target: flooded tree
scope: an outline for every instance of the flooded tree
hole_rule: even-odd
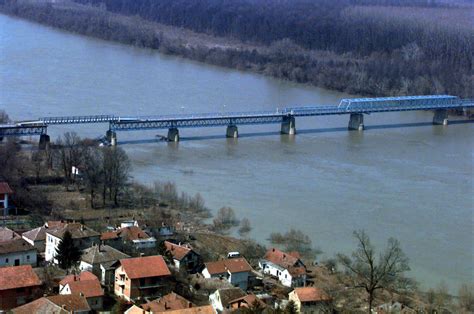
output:
[[[368,235],[363,231],[354,231],[354,236],[357,241],[357,247],[350,257],[343,254],[338,254],[338,260],[341,265],[345,267],[353,282],[353,287],[364,289],[368,295],[368,313],[372,313],[373,303],[375,295],[378,290],[405,290],[413,287],[413,282],[404,276],[405,272],[410,270],[408,263],[408,259],[402,250],[399,241],[393,238],[389,238],[386,250],[377,257],[376,251],[370,240]]]
[[[247,235],[252,229],[250,222],[251,221],[247,218],[243,218],[240,223],[240,227],[238,231],[241,236]]]

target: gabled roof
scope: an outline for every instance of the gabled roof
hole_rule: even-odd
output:
[[[69,288],[71,292],[71,294],[76,295],[82,295],[87,298],[94,297],[99,297],[104,295],[104,292],[101,287],[100,283],[98,279],[94,280],[78,281],[70,282],[65,286],[69,286]]]
[[[0,242],[7,241],[17,238],[21,238],[21,236],[12,230],[6,227],[0,227]]]
[[[172,255],[174,259],[181,261],[184,257],[192,251],[192,249],[188,247],[181,245],[175,244],[171,242],[167,241],[164,241],[165,246],[167,251]]]
[[[159,277],[172,275],[171,274],[161,254],[156,256],[141,257],[125,259],[120,260],[120,264],[127,275],[130,279],[135,279],[151,277]]]
[[[66,225],[66,223],[62,221],[49,221],[42,226],[23,233],[22,232],[22,237],[29,239],[33,241],[41,241],[46,240],[46,231],[50,230],[50,233],[54,230],[60,229]]]
[[[17,252],[24,252],[37,250],[35,248],[23,239],[21,238],[17,238],[9,241],[0,242],[0,254],[7,254]]]
[[[275,264],[287,269],[292,266],[297,266],[298,262],[302,263],[300,259],[299,258],[299,253],[296,252],[288,253],[283,252],[275,248],[272,248],[266,252],[264,259],[269,261]]]
[[[7,182],[0,182],[0,194],[12,194],[14,193],[13,190],[12,190]]]
[[[0,268],[0,291],[3,290],[15,289],[20,288],[38,286],[42,284],[39,278],[30,265],[25,265],[21,266],[17,266],[5,267]]]
[[[91,311],[91,309],[85,297],[79,296],[81,295],[72,294],[70,295],[59,295],[51,296],[47,297],[47,299],[59,306],[60,306],[66,309],[66,310],[75,312],[82,311]]]
[[[142,308],[147,311],[150,311],[154,313],[165,312],[165,311],[185,309],[190,308],[194,306],[190,301],[179,295],[173,292],[172,292],[156,300],[147,303],[142,305]]]
[[[25,314],[40,313],[63,314],[71,313],[56,304],[52,302],[46,297],[42,297],[31,302],[18,307],[11,310],[13,314]]]
[[[233,300],[229,302],[229,304],[238,303],[244,303],[251,307],[257,302],[263,307],[266,307],[266,304],[258,298],[255,294],[251,293],[247,295]]]
[[[67,276],[60,281],[59,284],[64,286],[65,285],[72,282],[77,281],[97,280],[97,277],[92,273],[88,271],[83,271],[78,275],[72,274]]]
[[[57,228],[55,228],[51,230],[47,230],[46,233],[53,235],[61,239],[62,239],[66,231],[69,231],[71,234],[73,239],[87,238],[90,237],[100,236],[100,233],[99,233],[80,223],[68,223],[63,226],[56,229]]]
[[[121,259],[129,258],[130,256],[110,246],[106,245],[96,245],[84,250],[82,255],[81,260],[92,265],[97,264],[107,263],[120,260]]]
[[[101,240],[109,240],[119,238],[121,238],[126,241],[142,240],[146,239],[150,239],[151,237],[139,227],[135,226],[130,226],[132,227],[127,227],[118,229],[114,231],[110,231],[102,233],[101,238]]]
[[[215,314],[215,311],[211,305],[207,305],[205,306],[200,306],[184,309],[167,311],[166,313],[169,314]]]
[[[321,302],[330,301],[331,299],[322,289],[315,287],[303,287],[299,288],[295,288],[294,291],[298,298],[301,302]]]
[[[228,259],[212,262],[205,263],[205,266],[211,275],[215,274],[219,274],[226,273],[227,271],[231,273],[246,272],[252,271],[252,267],[249,264],[245,258],[231,258],[233,259]]]
[[[228,288],[224,289],[221,289],[217,290],[220,296],[221,303],[225,308],[232,301],[242,297],[246,296],[246,294],[242,289],[238,288]]]

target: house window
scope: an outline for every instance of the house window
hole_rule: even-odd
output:
[[[9,263],[9,259],[7,257],[5,260],[5,263]]]
[[[28,261],[30,260],[30,256],[28,254],[26,257]]]

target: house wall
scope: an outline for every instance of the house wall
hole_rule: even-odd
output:
[[[124,271],[122,266],[121,266],[116,269],[115,274],[114,294],[128,301],[132,300],[131,299],[131,281],[128,277]]]
[[[247,291],[248,283],[248,272],[240,272],[236,273],[231,273],[230,277],[229,278],[229,282],[233,285],[240,288],[245,291],[246,289]]]
[[[137,249],[152,248],[156,247],[156,239],[152,237],[151,238],[140,240],[133,240],[133,246]]]
[[[99,310],[103,308],[103,298],[101,297],[88,297],[90,298],[86,298],[86,299],[88,303],[91,308],[91,309],[95,310]]]
[[[222,312],[224,310],[221,302],[220,295],[218,290],[215,291],[215,292],[209,295],[209,301],[210,303],[216,311]]]
[[[46,238],[45,260],[57,264],[57,260],[54,258],[56,255],[56,250],[61,240],[62,239],[48,233],[47,232]],[[79,249],[83,250],[90,247],[94,244],[99,244],[100,240],[100,236],[94,236],[92,237],[83,238],[77,239],[73,239],[74,245],[78,247]]]
[[[7,209],[8,207],[8,202],[9,198],[8,194],[0,194],[0,209]]]
[[[32,265],[33,267],[37,266],[37,251],[33,249],[28,251],[22,252],[15,252],[11,253],[3,254],[0,255],[0,267],[9,266],[15,266],[15,260],[19,260],[19,265],[16,265],[16,266],[23,265]]]
[[[38,295],[38,286],[29,287],[16,289],[2,290],[0,292],[0,311],[7,311],[18,306],[22,305],[34,300]]]
[[[301,303],[295,291],[293,291],[289,293],[289,301],[293,301],[295,304],[298,312],[302,311],[301,310]]]
[[[23,239],[31,245],[35,247],[38,251],[40,253],[44,252],[45,250],[46,241],[42,240],[38,240],[34,241],[26,237],[22,236]]]

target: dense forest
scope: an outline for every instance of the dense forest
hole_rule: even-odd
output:
[[[96,10],[58,9],[50,5],[27,5],[25,1],[3,0],[3,11],[76,32],[136,45],[158,49],[166,53],[175,54],[205,62],[242,69],[248,69],[274,76],[356,94],[383,95],[446,93],[467,97],[474,96],[474,67],[473,63],[474,39],[473,5],[463,1],[401,0],[200,0],[74,0],[78,3]],[[208,45],[188,45],[185,38],[177,40],[152,28],[154,22],[209,35],[241,41],[244,46],[213,47]]]

